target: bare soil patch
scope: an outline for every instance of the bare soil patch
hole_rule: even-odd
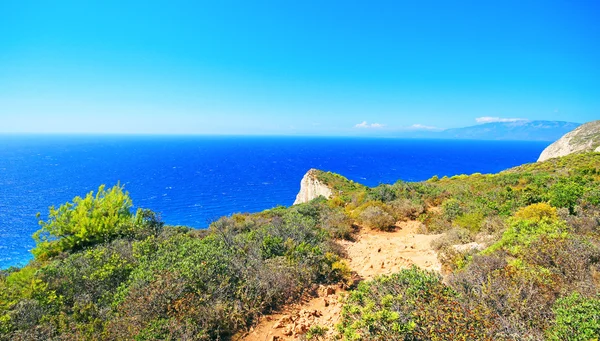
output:
[[[348,264],[359,280],[367,280],[382,274],[390,274],[415,265],[423,269],[441,272],[441,265],[437,259],[437,254],[431,247],[431,242],[442,235],[430,235],[420,234],[422,224],[417,221],[399,222],[395,231],[391,232],[376,231],[365,228],[361,228],[357,234],[355,241],[338,241],[346,251]],[[255,328],[239,339],[246,341],[277,341],[302,339],[305,333],[313,326],[322,326],[328,329],[327,336],[332,336],[336,325],[339,321],[342,304],[340,300],[346,291],[336,286],[322,286],[315,289],[312,295],[306,295],[301,302],[287,307],[280,313],[264,316]]]

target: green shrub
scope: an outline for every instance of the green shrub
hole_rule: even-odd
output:
[[[507,261],[502,253],[495,253],[488,256],[475,255],[467,266],[453,273],[448,280],[449,285],[460,293],[464,300],[472,307],[480,307],[484,311],[492,312],[489,318],[497,328],[493,340],[538,340],[542,338],[552,316],[551,307],[557,293],[553,275],[545,269],[517,260]]]
[[[427,227],[427,230],[431,233],[442,233],[449,230],[453,228],[453,226],[451,222],[441,216],[441,215],[434,214],[426,218],[425,223]]]
[[[339,238],[348,240],[352,238],[352,234],[354,230],[353,225],[353,220],[341,210],[337,209],[326,208],[322,210],[320,217],[320,226],[327,231],[334,238]]]
[[[539,221],[546,218],[547,219],[554,220],[558,219],[557,210],[556,208],[551,206],[546,203],[536,203],[522,208],[517,211],[514,215],[516,218],[526,220]]]
[[[577,203],[584,193],[584,188],[581,184],[574,182],[569,182],[564,181],[554,184],[550,189],[549,194],[550,200],[550,204],[555,207],[564,207],[569,209],[572,214]]]
[[[413,220],[420,216],[425,210],[423,203],[416,201],[418,200],[402,199],[398,199],[388,203],[391,212],[397,220],[401,220],[405,221],[409,220]]]
[[[389,202],[395,200],[397,196],[393,186],[386,184],[382,184],[378,186],[370,189],[369,188],[368,195],[369,199],[371,200],[383,202]]]
[[[48,221],[40,221],[41,229],[34,234],[36,245],[32,252],[36,258],[42,260],[50,258],[64,252],[76,251],[84,247],[112,240],[121,237],[144,237],[158,232],[163,227],[153,212],[146,210],[138,209],[136,214],[132,214],[131,209],[133,205],[128,193],[123,192],[123,188],[117,185],[108,190],[102,184],[95,196],[92,191],[83,198],[76,196],[72,202],[68,202],[57,209],[51,206]]]
[[[486,318],[484,312],[477,308],[473,309],[465,308],[454,291],[444,285],[438,275],[414,267],[389,276],[381,276],[371,281],[360,283],[357,289],[349,294],[342,311],[341,322],[337,327],[341,338],[345,340],[464,340],[489,339],[494,327]],[[446,324],[451,321],[451,325]]]
[[[600,295],[592,298],[586,298],[575,292],[568,296],[558,299],[554,305],[553,309],[555,316],[554,322],[548,333],[548,340],[554,340],[584,341],[597,340],[600,338]]]
[[[329,328],[317,325],[315,326],[311,326],[307,332],[306,335],[306,339],[309,340],[324,340],[326,333],[328,329]]]
[[[480,212],[474,212],[472,213],[467,213],[459,216],[455,218],[454,223],[460,227],[468,230],[472,233],[476,233],[481,230],[484,219],[484,214]]]
[[[567,237],[568,228],[564,221],[545,217],[530,219],[522,219],[516,217],[510,220],[508,229],[503,234],[501,240],[488,248],[486,252],[490,253],[496,250],[503,249],[513,254],[519,254],[522,248],[528,246],[542,236],[555,237]]]
[[[109,305],[117,288],[128,279],[129,275],[134,268],[136,262],[133,256],[131,243],[124,240],[116,240],[107,245],[102,245],[69,255],[67,258],[55,260],[39,270],[38,277],[48,284],[48,289],[61,297],[65,305],[75,304],[79,302],[91,302],[103,306]]]
[[[25,268],[0,271],[0,340],[147,340],[162,339],[211,340],[228,339],[253,325],[261,314],[268,313],[299,298],[317,283],[337,283],[351,288],[351,270],[340,256],[341,250],[331,238],[350,238],[353,219],[375,229],[393,229],[395,220],[418,219],[432,232],[450,231],[434,245],[445,268],[451,270],[444,285],[438,276],[415,268],[361,283],[346,301],[339,330],[341,338],[372,340],[519,340],[564,339],[583,340],[596,337],[600,262],[599,153],[567,156],[515,168],[495,175],[476,174],[414,183],[400,181],[370,189],[332,173],[317,172],[318,178],[331,186],[335,196],[330,201],[322,198],[288,208],[281,206],[256,214],[236,214],[215,221],[208,230],[194,230],[184,227],[163,227],[154,213],[143,209],[133,213],[131,200],[119,186],[80,198],[51,211],[36,235],[35,259]],[[451,245],[472,241],[495,242],[488,250],[459,252]],[[316,326],[307,336],[321,338],[324,330]],[[558,300],[567,293],[579,292]]]
[[[481,232],[492,235],[496,235],[504,231],[506,227],[506,223],[504,219],[497,215],[493,215],[485,218],[482,223]]]
[[[392,215],[391,215],[380,207],[378,206],[368,206],[360,213],[359,218],[361,223],[370,228],[384,231],[388,231],[393,229],[396,222]]]
[[[456,199],[452,198],[444,201],[442,205],[442,214],[445,219],[449,220],[453,220],[457,217],[463,213],[463,211],[460,205],[460,202]]]

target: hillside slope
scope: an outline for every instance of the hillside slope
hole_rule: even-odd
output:
[[[569,132],[553,143],[543,151],[537,161],[544,161],[553,158],[560,157],[575,153],[580,153],[594,151],[600,151],[600,120],[585,123],[584,124]]]
[[[398,182],[369,188],[332,173],[315,171],[316,179],[332,190],[330,199],[319,197],[309,202],[250,214],[237,214],[221,218],[205,230],[163,225],[153,211],[140,209],[134,212],[130,197],[118,186],[93,193],[51,210],[49,220],[41,222],[41,230],[36,235],[35,259],[23,268],[0,271],[0,340],[232,340],[246,335],[274,314],[298,303],[317,288],[341,287],[347,292],[335,303],[319,299],[319,310],[332,306],[337,311],[321,311],[329,324],[320,327],[315,311],[301,310],[293,318],[309,318],[316,323],[292,330],[296,339],[393,340],[595,340],[600,334],[600,175],[600,153],[579,153],[521,166],[495,174],[456,175],[419,182]]]

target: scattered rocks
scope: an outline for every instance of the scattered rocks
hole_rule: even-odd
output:
[[[335,294],[335,288],[330,286],[328,286],[325,291],[325,296],[327,296]]]
[[[289,315],[285,315],[277,321],[273,326],[273,329],[283,328],[285,325],[292,321],[290,316]]]
[[[293,336],[305,334],[310,328],[312,326],[316,324],[316,319],[323,316],[322,311],[315,309],[303,309],[290,315],[285,315],[277,321],[273,327],[275,329],[284,328],[282,334],[286,336]]]

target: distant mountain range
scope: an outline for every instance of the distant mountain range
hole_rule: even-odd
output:
[[[581,124],[577,123],[560,121],[545,121],[541,120],[533,121],[520,120],[522,121],[488,123],[461,128],[448,129],[441,131],[422,131],[403,134],[407,137],[422,138],[459,139],[488,140],[519,140],[542,141],[554,141],[558,139]]]

